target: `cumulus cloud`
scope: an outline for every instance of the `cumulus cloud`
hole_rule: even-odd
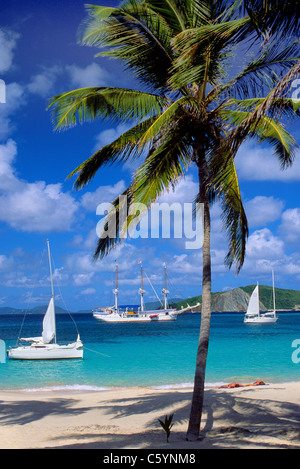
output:
[[[37,74],[33,76],[27,86],[27,89],[30,93],[38,95],[42,97],[49,97],[50,93],[54,88],[55,82],[57,78],[62,71],[58,66],[48,67],[48,68],[44,67],[42,72]]]
[[[80,294],[81,295],[88,295],[86,296],[94,295],[96,293],[96,289],[94,288],[88,288],[86,289],[81,291]]]
[[[272,196],[268,197],[264,196],[257,196],[250,200],[245,203],[245,209],[249,224],[250,227],[264,226],[269,223],[280,219],[281,214],[284,207],[284,202],[279,199]]]
[[[199,188],[198,183],[194,181],[192,174],[185,177],[180,179],[174,190],[170,189],[170,191],[165,193],[159,198],[158,202],[166,202],[171,204],[176,202],[183,203],[192,203],[197,195]]]
[[[94,62],[86,67],[80,67],[74,64],[72,65],[67,65],[66,69],[70,75],[71,79],[72,85],[78,87],[103,86],[108,86],[110,82],[110,76],[108,72],[99,65]]]
[[[282,171],[279,161],[270,148],[264,148],[258,145],[256,146],[249,144],[245,144],[240,149],[236,158],[236,168],[238,176],[240,179],[252,181],[280,181],[285,182],[300,181],[300,159],[296,157],[292,166]]]
[[[19,34],[9,30],[1,28],[0,31],[0,74],[7,72],[12,66],[14,50],[16,46],[17,41],[19,37]]]
[[[6,255],[2,254],[0,254],[0,272],[5,272],[11,269],[14,264],[14,261],[12,257],[7,257]]]
[[[25,97],[25,91],[23,87],[17,83],[10,83],[6,85],[6,102],[1,104],[0,105],[0,140],[6,139],[16,128],[15,124],[12,119],[12,115],[20,109],[24,104],[26,100]]]
[[[96,137],[96,142],[93,148],[93,152],[96,152],[100,148],[112,142],[118,138],[122,134],[130,129],[130,126],[124,125],[125,124],[120,124],[115,127],[106,129],[99,133]]]
[[[263,229],[257,230],[250,235],[248,240],[246,253],[248,257],[264,259],[277,258],[283,255],[284,249],[284,244],[282,240],[278,237],[273,235],[269,229],[265,228]]]
[[[92,192],[87,192],[82,196],[81,200],[81,204],[87,211],[91,211],[95,212],[97,207],[101,203],[110,203],[124,191],[126,187],[125,183],[122,179],[116,183],[112,185],[106,186],[100,186],[96,191]]]
[[[94,275],[94,272],[89,272],[91,273],[85,273],[77,274],[73,275],[74,283],[77,286],[82,286],[89,285]]]
[[[78,208],[78,204],[71,195],[63,190],[61,183],[53,184],[48,184],[44,181],[29,182],[21,179],[16,175],[13,165],[17,152],[17,148],[14,140],[10,140],[5,144],[0,146],[0,187],[1,191],[0,200],[0,220],[6,223],[17,230],[31,232],[60,232],[70,230],[75,218],[75,214]]]
[[[291,209],[287,209],[282,215],[281,223],[279,227],[279,232],[286,241],[290,243],[299,243],[300,237],[300,207]]]

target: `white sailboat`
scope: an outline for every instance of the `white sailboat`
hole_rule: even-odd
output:
[[[83,346],[78,333],[77,340],[73,343],[65,345],[60,345],[56,343],[56,324],[55,315],[54,292],[53,285],[51,261],[49,241],[47,240],[50,273],[51,287],[52,295],[46,312],[43,321],[43,325],[42,336],[36,337],[20,338],[20,341],[31,342],[31,345],[23,345],[15,347],[11,347],[8,351],[8,355],[10,359],[28,360],[39,359],[60,359],[83,358]]]
[[[265,324],[276,323],[278,319],[277,314],[276,316],[275,297],[274,277],[274,273],[272,270],[273,292],[273,310],[268,312],[262,313],[260,312],[259,299],[259,287],[258,282],[250,298],[248,306],[247,311],[244,318],[244,323],[249,324]]]
[[[165,268],[165,287],[162,291],[164,296],[164,309],[158,310],[149,310],[145,311],[144,304],[144,294],[145,292],[143,288],[143,268],[141,263],[141,288],[138,290],[141,297],[141,307],[136,311],[129,311],[127,308],[126,311],[121,311],[118,307],[118,265],[116,265],[116,287],[113,291],[115,298],[115,304],[113,307],[95,308],[93,311],[93,315],[99,322],[116,323],[136,322],[171,321],[177,320],[178,312],[174,309],[168,309],[167,304],[167,294],[169,293],[167,289],[167,278],[166,265]]]

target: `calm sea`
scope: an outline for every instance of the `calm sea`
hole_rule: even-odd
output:
[[[110,324],[98,323],[90,314],[74,316],[85,349],[83,360],[19,361],[7,360],[5,364],[0,364],[0,389],[25,389],[33,391],[37,389],[76,389],[89,390],[120,386],[124,387],[135,386],[187,386],[193,382],[197,345],[201,318],[200,314],[187,314],[178,316],[178,320],[174,322],[159,322],[135,324]],[[236,381],[245,384],[260,380],[270,383],[300,381],[300,364],[292,362],[292,342],[300,337],[300,313],[286,313],[279,313],[279,319],[276,324],[264,325],[244,325],[242,313],[212,314],[212,320],[206,379],[208,385],[216,385]],[[24,316],[14,315],[0,315],[0,339],[5,340],[7,347],[15,345]],[[76,339],[76,330],[69,315],[57,315],[57,331],[58,341],[71,342]],[[22,332],[23,337],[41,334],[42,315],[27,315]]]

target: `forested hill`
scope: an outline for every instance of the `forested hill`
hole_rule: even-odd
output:
[[[246,311],[250,296],[256,285],[248,285],[250,286],[240,287],[224,292],[220,292],[212,293],[212,311],[217,312]],[[300,291],[294,290],[275,288],[276,310],[300,310]],[[260,296],[261,310],[273,309],[273,302],[272,287],[262,285],[259,288]],[[175,302],[171,304],[178,309],[185,308],[189,305],[192,306],[202,302],[202,296],[200,295]]]
[[[248,285],[250,286],[240,287],[224,292],[220,292],[212,293],[212,312],[231,312],[246,311],[250,296],[256,285]],[[300,310],[300,291],[294,290],[275,288],[276,310]],[[259,289],[260,295],[261,310],[273,309],[273,304],[272,287],[260,285]],[[170,299],[170,306],[179,310],[188,306],[192,306],[202,302],[201,295],[182,300]],[[0,314],[24,314],[25,310],[6,307],[0,307]],[[46,304],[45,306],[40,306],[27,310],[27,314],[44,314],[47,308]],[[146,309],[156,309],[160,308],[159,301],[146,304]],[[57,306],[55,311],[59,314],[68,313],[66,310]],[[78,311],[75,313],[91,313],[91,309],[87,310]]]

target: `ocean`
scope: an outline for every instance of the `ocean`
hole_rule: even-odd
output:
[[[15,390],[20,389],[29,391],[58,389],[83,390],[99,390],[114,387],[148,386],[165,388],[190,386],[193,382],[197,347],[201,318],[200,314],[179,314],[177,321],[122,324],[112,324],[98,323],[91,314],[73,314],[84,345],[84,358],[71,360],[27,361],[8,360],[0,366],[0,390]],[[291,344],[298,339],[300,345],[300,312],[284,312],[278,314],[279,318],[277,324],[253,325],[244,325],[242,313],[212,313],[211,334],[207,364],[206,381],[207,386],[216,386],[235,381],[245,384],[260,380],[269,383],[300,381],[300,365],[291,359],[294,349]],[[15,345],[23,319],[21,315],[0,315],[0,339],[4,340],[7,348]],[[69,343],[76,339],[77,332],[69,315],[57,315],[57,334],[58,342]],[[26,315],[21,336],[40,336],[43,317],[39,315]]]

